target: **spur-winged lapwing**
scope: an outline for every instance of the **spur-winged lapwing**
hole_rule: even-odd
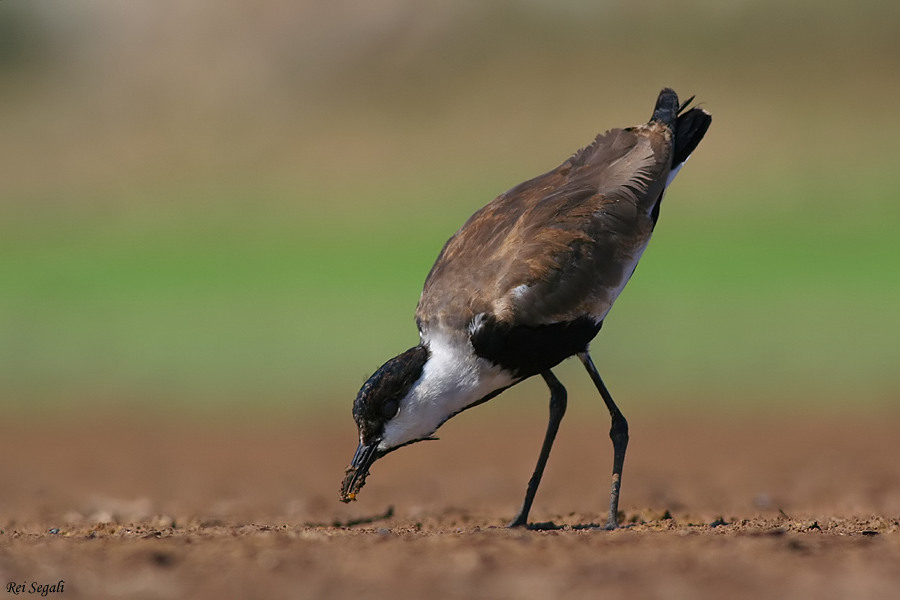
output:
[[[610,411],[614,461],[607,528],[616,528],[620,484],[628,436],[628,424],[612,398],[587,352],[615,300],[631,276],[650,239],[666,188],[708,130],[712,117],[701,108],[687,108],[672,89],[663,89],[648,124],[608,131],[553,170],[512,188],[475,213],[444,246],[425,282],[416,313],[420,344],[387,361],[362,387],[352,406],[360,442],[342,484],[341,499],[346,502],[356,499],[374,461],[403,446],[429,438],[448,418],[486,401],[531,376],[541,375],[550,389],[550,419],[534,473],[529,481],[522,508],[509,526],[524,526],[567,403],[567,391],[550,370],[566,358],[577,354]]]

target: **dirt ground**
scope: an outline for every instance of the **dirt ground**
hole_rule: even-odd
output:
[[[356,443],[350,416],[295,416],[271,423],[209,423],[199,419],[138,421],[111,418],[54,423],[34,419],[4,424],[0,449],[0,576],[7,597],[21,594],[62,598],[394,598],[791,598],[795,599],[900,598],[900,439],[897,414],[860,417],[790,415],[781,417],[680,419],[650,414],[630,415],[632,435],[623,482],[624,528],[611,532],[584,527],[603,522],[612,454],[601,413],[570,415],[564,422],[531,516],[542,530],[510,530],[502,527],[518,508],[540,444],[544,414],[535,410],[513,420],[503,411],[473,414],[451,421],[440,432],[442,440],[405,448],[377,463],[357,502],[345,506],[338,501],[338,486]]]

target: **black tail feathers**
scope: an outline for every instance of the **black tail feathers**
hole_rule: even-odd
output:
[[[671,88],[664,88],[659,94],[654,112],[651,118],[651,120],[660,122],[666,124],[674,130],[680,107],[677,95]]]
[[[683,163],[694,150],[703,138],[711,123],[711,115],[701,108],[693,108],[686,110],[694,98],[693,96],[680,105],[676,92],[669,88],[664,88],[660,93],[651,120],[665,123],[673,130],[674,138],[673,166]]]
[[[673,166],[683,163],[694,150],[703,138],[709,127],[712,119],[711,115],[701,108],[692,108],[683,114],[679,115],[674,130]]]

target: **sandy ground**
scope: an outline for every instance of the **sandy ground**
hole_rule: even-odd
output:
[[[510,530],[502,527],[518,508],[539,447],[545,414],[534,411],[510,421],[502,412],[472,413],[446,424],[440,440],[403,449],[377,463],[357,502],[345,506],[338,501],[339,482],[355,447],[355,431],[348,417],[297,416],[274,423],[213,424],[190,421],[106,419],[47,424],[34,419],[4,427],[0,445],[0,577],[8,598],[20,584],[26,597],[87,598],[719,598],[900,598],[900,438],[897,414],[844,419],[840,416],[679,419],[649,414],[631,416],[632,437],[626,464],[621,507],[626,527],[610,532],[584,527],[604,521],[612,452],[601,413],[567,415],[531,516],[542,530]]]

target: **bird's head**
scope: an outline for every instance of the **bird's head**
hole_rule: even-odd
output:
[[[341,500],[345,502],[352,501],[363,486],[371,466],[375,461],[391,451],[408,444],[428,438],[438,425],[422,419],[416,408],[414,389],[422,377],[430,352],[425,346],[419,345],[388,361],[373,374],[362,387],[353,403],[353,415],[358,428],[359,444],[351,463],[346,471],[341,490]]]

